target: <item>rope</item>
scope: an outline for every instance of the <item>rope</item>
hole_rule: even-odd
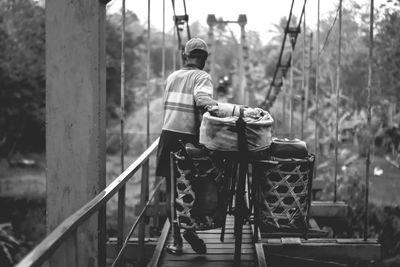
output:
[[[276,77],[279,69],[281,65],[282,57],[285,46],[286,38],[288,31],[292,14],[294,2],[294,0],[292,0],[289,16],[286,27],[284,35],[278,60],[277,65],[275,69],[274,75],[265,99],[264,102],[265,103],[267,102],[269,98],[272,91],[272,88],[275,84]],[[301,13],[299,22],[297,26],[297,30],[299,30],[300,29],[302,20],[305,12],[305,8],[307,0],[304,0],[302,11]],[[294,50],[297,39],[297,32],[292,43],[292,46],[293,50]],[[288,66],[289,64],[290,66],[291,59],[290,57]]]
[[[321,55],[324,50],[326,45],[327,45],[330,35],[331,32],[337,20],[339,12],[340,6],[341,5],[339,5],[336,11],[336,14],[334,20],[329,29],[325,38],[322,49],[321,49],[320,53]]]
[[[272,81],[272,82],[268,91],[265,99],[264,102],[268,101],[270,94],[272,90],[272,86],[274,86],[275,81],[280,65],[282,58],[283,53],[286,40],[287,33],[286,29],[284,35],[283,40],[281,46],[281,48],[277,64],[275,69],[274,74]],[[292,14],[294,2],[294,0],[292,0],[292,2],[288,19],[286,27],[287,30],[289,27]]]
[[[188,22],[189,18],[187,12],[186,6],[186,2],[187,1],[183,0],[184,11],[184,15],[182,16],[178,16],[176,15],[176,11],[175,0],[171,0],[172,2],[173,11],[174,15],[174,22],[178,40],[178,50],[180,51],[181,55],[181,61],[182,65],[184,61],[183,53],[183,49],[184,47],[182,43],[182,39],[180,33],[181,29],[179,27],[180,22],[184,21],[185,25],[186,23],[186,29],[188,41],[191,37],[190,36],[190,30]]]

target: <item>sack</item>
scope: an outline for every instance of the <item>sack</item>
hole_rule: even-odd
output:
[[[238,117],[234,116],[221,118],[213,116],[207,111],[203,116],[200,128],[200,135],[199,142],[209,149],[211,150],[224,151],[239,151],[238,144],[238,135],[236,125]],[[271,129],[273,122],[271,115],[267,112],[263,111],[262,117],[258,119],[243,117],[246,124],[245,129],[248,150],[253,152],[262,150],[266,148],[270,145],[272,136],[271,135]]]

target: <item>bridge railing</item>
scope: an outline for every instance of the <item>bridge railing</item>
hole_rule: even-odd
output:
[[[103,240],[103,244],[99,242],[98,266],[106,266],[105,255],[105,222],[106,218],[105,213],[107,203],[111,198],[117,194],[125,195],[125,185],[135,174],[138,170],[142,169],[141,194],[141,205],[142,209],[125,239],[123,236],[124,229],[120,227],[125,219],[125,212],[118,212],[118,238],[119,250],[117,256],[111,266],[121,266],[128,241],[136,227],[140,224],[139,234],[138,238],[139,244],[139,250],[144,248],[144,243],[145,233],[144,229],[145,223],[144,217],[147,209],[153,198],[164,181],[160,180],[149,195],[144,189],[148,189],[149,159],[151,155],[157,148],[159,139],[158,139],[143,153],[121,174],[89,202],[67,218],[58,226],[22,260],[16,265],[17,267],[40,266],[46,263],[62,244],[71,237],[76,237],[78,228],[97,213],[99,220],[99,240]],[[124,200],[118,197],[118,209],[121,210],[125,208]],[[74,253],[77,254],[76,248]]]

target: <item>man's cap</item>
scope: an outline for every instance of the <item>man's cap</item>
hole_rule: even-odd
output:
[[[194,50],[200,50],[206,52],[208,55],[208,47],[205,41],[199,38],[192,38],[186,43],[185,47],[185,51],[184,51],[186,55],[190,55]]]

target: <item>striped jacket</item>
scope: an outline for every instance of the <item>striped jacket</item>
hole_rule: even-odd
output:
[[[167,78],[165,83],[164,102],[164,117],[162,129],[170,131],[188,134],[198,135],[201,119],[200,110],[206,106],[218,103],[212,99],[213,87],[210,75],[204,71],[197,69],[194,65],[189,65],[181,69],[174,72]]]

